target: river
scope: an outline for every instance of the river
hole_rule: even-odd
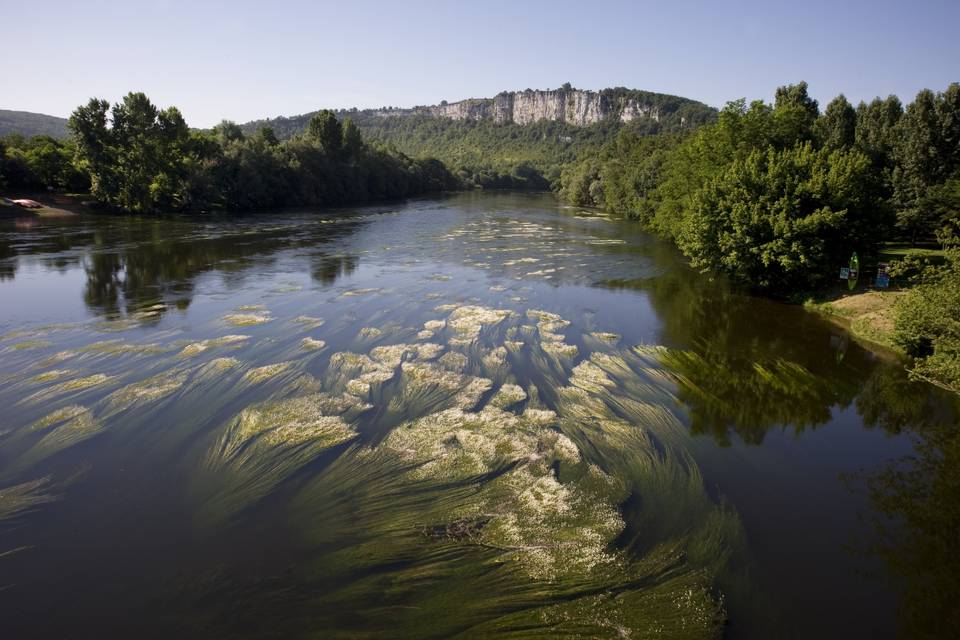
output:
[[[911,485],[891,481],[897,465],[956,423],[956,398],[909,379],[897,359],[870,351],[834,325],[798,307],[752,297],[717,278],[691,271],[672,247],[613,216],[563,206],[545,194],[471,193],[335,211],[162,218],[90,216],[0,222],[0,637],[451,637],[576,637],[891,638],[924,613],[909,562],[925,553],[925,537],[898,524]]]

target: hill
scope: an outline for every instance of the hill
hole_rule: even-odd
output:
[[[67,127],[67,119],[43,114],[21,111],[4,110],[0,109],[0,136],[14,133],[29,137],[39,135],[46,135],[56,138],[66,138],[69,134]]]
[[[492,98],[473,98],[452,103],[408,108],[354,109],[337,111],[338,118],[350,117],[366,138],[384,143],[414,157],[436,157],[454,169],[463,169],[468,176],[491,171],[495,174],[522,175],[531,169],[550,183],[558,177],[560,165],[575,159],[584,148],[600,145],[614,138],[619,131],[626,130],[642,135],[688,131],[716,119],[717,111],[702,103],[678,96],[621,88],[605,89],[598,92],[579,90],[564,84],[559,90],[504,92]],[[316,111],[297,116],[258,120],[240,126],[247,135],[269,126],[281,140],[302,133]],[[508,181],[501,186],[517,186]]]

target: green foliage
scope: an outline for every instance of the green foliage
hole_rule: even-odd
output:
[[[855,141],[857,148],[868,155],[877,167],[885,169],[890,169],[892,165],[892,156],[898,133],[898,125],[903,114],[903,108],[899,99],[895,96],[890,96],[885,99],[876,98],[868,104],[861,101],[856,110]]]
[[[325,205],[372,199],[392,198],[458,187],[457,180],[436,160],[413,160],[395,151],[368,146],[352,122],[343,127],[332,112],[326,111],[312,118],[305,134],[280,143],[275,132],[267,126],[248,136],[233,122],[223,121],[210,132],[190,132],[177,109],[158,110],[143,94],[131,94],[111,109],[106,101],[94,100],[76,110],[70,120],[80,165],[90,174],[94,197],[121,210],[140,212],[223,209],[228,210],[248,210],[300,205]]]
[[[765,291],[782,292],[818,285],[833,277],[834,265],[839,264],[854,250],[868,255],[874,251],[879,209],[868,158],[857,152],[817,150],[809,142],[784,151],[753,151],[745,159],[737,160],[695,195],[691,213],[677,236],[678,245],[695,267],[725,271],[741,282]]]
[[[945,264],[940,266],[927,265],[923,275],[923,282],[909,291],[899,303],[896,310],[894,340],[916,359],[914,373],[939,382],[956,390],[960,390],[960,248],[954,240],[948,245]]]
[[[815,127],[818,139],[823,146],[829,149],[845,149],[850,147],[854,144],[856,137],[857,113],[842,93],[829,103],[822,117],[817,120]]]
[[[49,187],[63,189],[83,190],[89,187],[85,174],[74,165],[73,159],[75,148],[71,141],[65,142],[43,135],[27,139],[20,135],[12,134],[0,139],[0,184],[13,188],[40,190]]]
[[[341,150],[344,138],[342,126],[332,111],[324,110],[312,117],[307,126],[307,137],[318,143],[328,156],[338,156]]]
[[[960,167],[960,84],[954,83],[943,93],[936,94],[929,90],[922,90],[907,108],[898,126],[898,135],[893,151],[895,162],[892,178],[894,190],[893,199],[897,209],[897,229],[912,242],[925,237],[929,239],[940,226],[940,220],[928,205],[929,192],[950,178]]]
[[[678,135],[647,138],[622,134],[599,147],[586,151],[562,169],[559,194],[573,204],[601,207],[630,216],[677,243],[697,267],[723,270],[749,285],[771,292],[796,287],[808,290],[825,284],[854,248],[867,260],[879,241],[891,238],[895,210],[898,238],[931,240],[960,232],[960,84],[954,84],[941,94],[923,90],[905,112],[895,96],[852,107],[842,94],[830,102],[822,116],[803,82],[778,88],[774,105],[743,100],[728,103],[714,123]]]
[[[183,156],[188,153],[189,130],[180,112],[174,106],[162,111],[156,108],[143,93],[130,93],[110,111],[109,103],[92,98],[86,106],[78,108],[70,118],[69,125],[77,145],[78,159],[91,176],[91,192],[98,200],[124,210],[139,212],[152,211],[175,206],[180,200],[185,178]],[[108,113],[113,126],[108,127]]]

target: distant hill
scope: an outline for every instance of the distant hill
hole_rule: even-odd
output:
[[[351,118],[366,138],[388,144],[411,156],[438,158],[454,169],[466,167],[514,167],[524,164],[533,165],[540,173],[559,176],[559,166],[576,158],[583,149],[603,144],[623,129],[641,135],[689,131],[717,119],[717,110],[703,103],[677,96],[623,88],[584,91],[565,85],[558,89],[503,92],[492,98],[473,98],[451,103],[445,101],[438,105],[407,108],[355,109],[336,111],[339,118]],[[281,140],[303,133],[314,112],[301,115],[254,121],[240,125],[245,134],[252,134],[264,127],[270,127]]]
[[[27,137],[39,135],[48,135],[55,138],[64,138],[68,136],[67,119],[48,115],[21,111],[4,110],[0,109],[0,136],[12,133],[18,133]]]
[[[565,85],[557,90],[531,90],[502,92],[493,98],[472,98],[450,103],[444,101],[438,105],[407,108],[389,107],[361,110],[354,109],[337,111],[340,117],[350,117],[363,129],[379,128],[383,119],[433,118],[460,121],[486,121],[495,124],[515,124],[523,126],[545,122],[554,122],[576,127],[583,127],[601,123],[630,123],[645,133],[671,132],[713,121],[716,117],[716,109],[687,98],[620,87],[602,90],[597,92],[581,90]],[[265,126],[271,127],[280,138],[287,138],[302,132],[316,111],[295,116],[258,120],[240,125],[245,133],[253,133]]]

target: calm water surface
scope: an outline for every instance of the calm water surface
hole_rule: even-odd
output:
[[[945,591],[914,557],[936,565],[937,533],[910,530],[910,511],[940,479],[914,473],[905,484],[895,466],[911,456],[936,475],[937,445],[956,423],[956,401],[927,385],[907,382],[902,364],[864,349],[843,332],[801,309],[741,295],[719,280],[691,272],[673,250],[624,221],[559,205],[547,195],[466,194],[390,206],[229,218],[81,218],[0,223],[0,637],[451,637],[584,637],[879,638],[905,635]]]

